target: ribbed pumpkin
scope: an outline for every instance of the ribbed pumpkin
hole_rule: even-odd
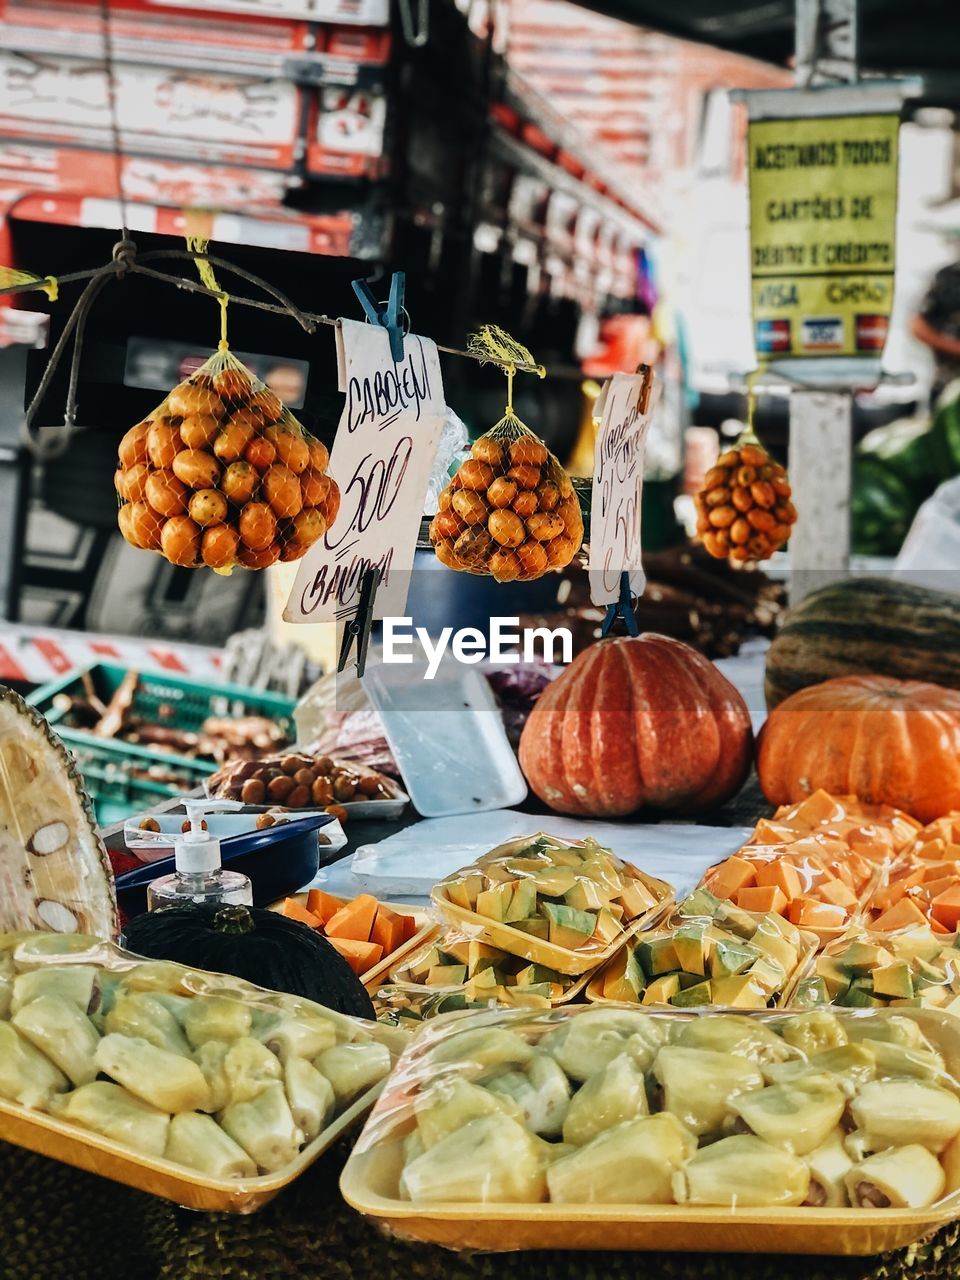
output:
[[[646,807],[690,812],[721,804],[741,787],[750,769],[753,737],[748,709],[739,693],[702,654],[675,639],[647,632],[639,637],[603,640],[583,651],[540,697],[523,730],[518,756],[532,790],[556,812],[594,817],[624,816]]]
[[[812,593],[788,611],[767,654],[765,684],[767,707],[772,708],[797,690],[839,676],[870,673],[960,688],[960,598],[891,578],[864,577],[834,581]]]
[[[772,804],[793,803],[820,789],[839,795],[854,795],[866,803],[894,805],[926,823],[960,807],[960,692],[929,683],[874,675],[838,677],[801,690],[784,700],[771,713],[759,737],[757,768],[763,793]]]

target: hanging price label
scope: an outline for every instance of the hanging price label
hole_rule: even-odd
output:
[[[644,591],[645,579],[641,564],[641,507],[646,440],[658,387],[650,388],[648,379],[641,375],[615,374],[606,383],[593,411],[601,420],[596,436],[591,509],[589,571],[591,601],[598,606],[615,603],[620,599],[621,573],[629,572],[631,592],[638,597]]]
[[[340,388],[347,395],[328,469],[342,491],[341,509],[333,525],[302,559],[284,614],[285,621],[301,623],[341,620],[356,613],[362,573],[372,565],[384,574],[375,599],[374,617],[403,615],[431,468],[444,423],[445,405],[437,348],[431,340],[412,334],[404,339],[403,360],[394,364],[385,328],[343,319],[337,331]]]

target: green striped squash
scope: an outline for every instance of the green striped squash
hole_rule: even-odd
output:
[[[767,654],[765,692],[768,710],[799,689],[838,676],[869,673],[924,681],[960,689],[960,596],[945,594],[893,579],[866,577],[835,581],[810,594],[788,612]]]

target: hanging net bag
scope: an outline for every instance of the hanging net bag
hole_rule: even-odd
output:
[[[494,577],[499,582],[532,580],[569,564],[581,547],[584,532],[581,508],[569,476],[541,439],[514,414],[512,403],[513,362],[533,365],[531,354],[496,327],[487,326],[470,341],[470,349],[483,358],[505,364],[508,382],[508,404],[503,418],[472,445],[470,458],[466,459],[438,498],[438,510],[430,526],[431,541],[438,559],[450,569]]]
[[[325,444],[310,435],[274,393],[231,353],[224,337],[218,351],[191,375],[176,385],[150,416],[131,428],[121,440],[115,483],[120,502],[119,527],[126,541],[137,548],[158,551],[174,565],[230,571],[236,564],[252,570],[300,558],[334,521],[341,501],[338,486],[326,473],[329,457]]]

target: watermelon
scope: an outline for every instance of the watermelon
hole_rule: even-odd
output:
[[[861,577],[835,581],[807,596],[788,612],[767,654],[765,685],[766,704],[770,709],[799,689],[838,676],[872,673],[960,688],[960,598],[890,578]]]

